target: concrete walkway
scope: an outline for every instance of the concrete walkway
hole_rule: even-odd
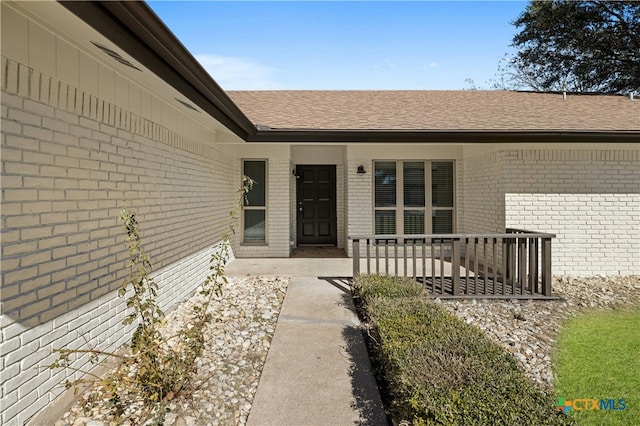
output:
[[[359,322],[354,310],[350,290],[346,278],[351,272],[351,259],[236,259],[227,266],[226,274],[230,276],[265,275],[289,276],[291,280],[278,321],[267,359],[248,420],[249,426],[320,425],[388,425],[369,361]]]

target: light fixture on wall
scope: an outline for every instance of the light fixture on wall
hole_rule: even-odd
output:
[[[358,174],[365,174],[366,172],[363,165],[359,165],[361,166],[358,166],[357,171]]]

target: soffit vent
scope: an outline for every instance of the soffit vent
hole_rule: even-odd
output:
[[[91,41],[92,44],[98,48],[118,62],[124,65],[142,72],[139,68],[134,65],[117,52],[97,42]]]
[[[197,112],[199,113],[200,111],[192,105],[188,103],[177,98],[175,98],[175,100],[187,108]]]

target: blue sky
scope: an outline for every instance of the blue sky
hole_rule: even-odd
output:
[[[356,89],[379,90],[426,90],[470,88],[469,78],[479,88],[489,88],[503,54],[514,51],[510,46],[516,28],[510,24],[524,9],[528,2],[440,1],[388,2],[340,1],[311,2],[297,1],[263,2],[235,1],[150,1],[150,6],[225,90],[261,90],[274,89],[341,90]]]

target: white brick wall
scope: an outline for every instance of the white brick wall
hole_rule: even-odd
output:
[[[458,233],[481,233],[504,232],[504,197],[503,154],[499,152],[491,152],[462,160],[458,162],[458,216]]]
[[[351,158],[346,162],[347,190],[346,188],[347,236],[366,235],[371,235],[373,232],[373,184],[371,175],[373,165],[372,161]],[[366,174],[357,174],[357,169],[359,165],[364,165],[365,169],[370,172]],[[352,256],[352,243],[349,241],[347,249],[348,256]]]
[[[225,147],[215,145],[215,135],[176,111],[174,127],[192,127],[188,137],[150,119],[148,115],[135,113],[8,58],[2,57],[2,313],[0,327],[3,381],[0,387],[0,423],[5,424],[22,424],[56,397],[63,389],[57,385],[66,377],[63,371],[46,369],[52,360],[52,348],[85,346],[83,335],[100,347],[113,349],[128,341],[127,330],[120,325],[124,312],[124,301],[115,295],[126,273],[124,235],[117,220],[121,208],[131,208],[138,213],[145,248],[154,263],[162,308],[168,309],[187,296],[206,277],[211,249],[219,241],[236,193],[237,160]],[[288,226],[287,217],[274,219],[273,226]],[[156,110],[169,107],[154,99]],[[271,164],[272,170],[281,175],[281,165]],[[87,365],[86,357],[75,366]],[[144,89],[136,88],[142,98]]]
[[[499,232],[510,227],[558,234],[553,241],[553,273],[557,275],[632,274],[640,273],[640,204],[640,149],[595,149],[591,147],[567,149],[561,148],[519,149],[513,146],[506,149],[496,148],[492,151],[466,157],[459,164],[458,197],[460,201],[458,215],[460,232]]]
[[[505,153],[505,180],[506,226],[537,230],[558,234],[553,243],[553,270],[554,274],[591,275],[640,274],[640,148],[633,150],[532,150],[510,151]]]

